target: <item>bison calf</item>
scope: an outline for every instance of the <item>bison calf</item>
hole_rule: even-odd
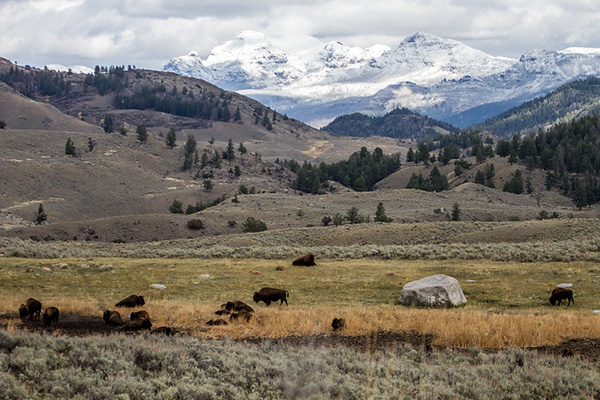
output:
[[[43,322],[45,326],[49,326],[52,324],[56,325],[58,322],[59,316],[59,312],[58,308],[54,307],[47,307],[44,312],[43,317]]]
[[[21,304],[19,308],[19,315],[22,320],[24,320],[28,315],[28,309],[26,305],[25,304]]]
[[[334,331],[345,328],[346,324],[346,322],[344,318],[334,318],[331,325]]]
[[[550,299],[549,300],[552,305],[555,305],[555,303],[560,306],[561,301],[566,299],[567,301],[568,299],[567,306],[569,306],[572,302],[574,305],[573,292],[571,289],[561,288],[556,288],[552,290]]]
[[[292,264],[294,266],[315,266],[316,264],[314,260],[314,256],[311,252],[293,261]]]
[[[30,320],[34,319],[39,320],[41,315],[42,303],[37,300],[32,298],[28,298],[26,301],[26,307],[27,307]]]
[[[141,310],[137,312],[132,312],[129,317],[131,321],[138,319],[146,319],[150,320],[149,314],[145,311],[143,310]]]
[[[289,296],[289,292],[286,290],[266,287],[261,289],[257,292],[254,293],[253,300],[257,303],[263,301],[268,307],[273,302],[280,301],[281,306],[284,302],[288,306],[287,299]]]
[[[119,326],[123,324],[123,321],[118,311],[105,310],[103,316],[103,318],[106,324],[110,325]]]
[[[143,297],[144,296],[132,295],[115,304],[115,307],[128,307],[132,308],[138,306],[142,306],[146,303]]]

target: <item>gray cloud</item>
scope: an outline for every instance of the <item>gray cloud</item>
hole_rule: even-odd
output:
[[[490,54],[516,58],[528,50],[536,48],[556,50],[571,46],[600,47],[600,3],[592,0],[531,0],[525,3],[520,0],[382,0],[336,0],[304,1],[256,0],[252,2],[237,0],[168,0],[108,0],[101,2],[86,0],[0,0],[0,25],[5,33],[0,38],[0,56],[37,66],[58,63],[66,65],[135,64],[139,67],[160,69],[170,58],[196,50],[205,58],[213,47],[231,39],[242,30],[262,31],[279,45],[296,49],[314,42],[336,40],[348,45],[366,47],[379,43],[394,47],[406,36],[418,31],[458,40]]]

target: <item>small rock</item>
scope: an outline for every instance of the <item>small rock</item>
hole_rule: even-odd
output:
[[[165,290],[168,287],[162,284],[152,284],[151,283],[150,288],[161,290]]]
[[[594,310],[593,309],[592,314],[596,315],[600,315],[600,310]]]
[[[200,282],[196,281],[192,283],[195,285],[198,285],[199,283]]]
[[[251,271],[252,274],[256,275],[260,275],[261,274],[260,271]]]
[[[284,269],[284,267],[282,266],[277,266],[276,269],[278,271],[283,271]]]
[[[201,278],[205,279],[210,277],[210,274],[201,274],[200,277]]]
[[[30,273],[35,271],[34,270],[32,267],[28,267],[26,270],[26,272]]]
[[[45,272],[50,272],[51,270],[50,268],[46,267],[42,267],[41,270]]]
[[[465,283],[473,283],[477,281],[474,280],[465,280]]]
[[[393,276],[396,274],[392,271],[387,271],[385,274],[388,276]]]

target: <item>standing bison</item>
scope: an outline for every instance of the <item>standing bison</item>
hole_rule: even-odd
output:
[[[567,308],[572,302],[574,306],[573,292],[571,289],[563,288],[558,287],[552,290],[550,299],[549,300],[552,305],[555,305],[556,302],[559,307],[562,300],[568,300]]]
[[[262,300],[268,307],[273,302],[280,301],[280,305],[282,305],[284,301],[286,305],[288,305],[287,298],[289,297],[289,293],[287,290],[265,287],[254,293],[253,298],[254,302],[258,303]]]
[[[41,315],[42,304],[39,301],[32,298],[28,298],[26,301],[26,306],[28,311],[29,317],[30,320],[34,319],[39,320]]]
[[[19,308],[19,315],[22,321],[23,320],[28,316],[28,309],[26,305],[25,304],[21,304]]]
[[[49,326],[53,324],[56,325],[58,324],[59,315],[59,311],[58,308],[54,307],[47,307],[44,312],[43,317],[43,322],[45,326]]]
[[[344,318],[334,318],[331,325],[334,331],[341,330],[339,329],[344,329],[346,326],[346,322]]]
[[[115,304],[115,307],[128,307],[132,308],[138,306],[143,306],[145,303],[143,296],[133,295],[132,295]]]
[[[311,252],[293,261],[292,264],[294,266],[315,266],[316,264],[314,260],[314,256]]]

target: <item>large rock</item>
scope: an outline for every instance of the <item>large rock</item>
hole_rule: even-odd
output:
[[[425,306],[433,307],[448,306],[457,306],[466,303],[466,299],[459,283],[455,278],[445,275],[433,275],[435,276],[426,277],[416,281],[409,282],[403,287],[399,302],[404,305]]]

